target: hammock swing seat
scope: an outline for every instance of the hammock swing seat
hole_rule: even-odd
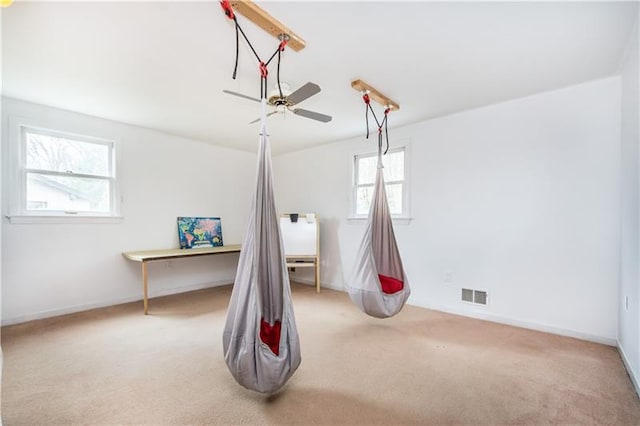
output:
[[[246,230],[242,245],[236,276],[228,309],[223,335],[223,347],[225,362],[236,381],[244,387],[258,392],[270,394],[279,390],[293,374],[301,363],[301,352],[291,298],[290,282],[284,254],[283,245],[274,198],[270,144],[266,123],[266,104],[267,66],[277,53],[279,69],[280,54],[287,42],[283,40],[269,61],[263,63],[259,57],[261,78],[261,106],[259,144],[256,184],[251,203]],[[237,35],[241,30],[228,2],[221,3],[227,17],[235,22]]]
[[[397,109],[397,104],[391,102],[369,86],[357,79],[351,85],[356,88],[368,87],[362,96],[367,109],[367,138],[368,136],[368,112],[371,111],[378,126],[378,160],[372,200],[369,212],[367,226],[356,256],[356,263],[352,274],[347,283],[347,288],[350,298],[364,313],[377,318],[387,318],[396,315],[402,308],[409,297],[411,292],[396,242],[391,215],[387,200],[384,177],[382,158],[389,148],[387,126],[387,118],[393,104]],[[384,99],[385,106],[383,123],[379,122],[370,104],[370,91],[376,94],[376,99]],[[382,132],[383,126],[387,135],[387,142],[386,151],[382,152]]]
[[[243,242],[223,335],[223,347],[226,363],[237,382],[246,388],[265,393],[273,393],[282,387],[296,370],[301,362],[301,353],[291,299],[290,284],[274,200],[269,140],[266,125],[265,102],[263,98],[262,106],[256,189],[251,204],[248,224]]]

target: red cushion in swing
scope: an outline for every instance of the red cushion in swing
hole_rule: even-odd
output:
[[[260,338],[262,342],[269,346],[272,352],[277,356],[279,355],[279,344],[281,333],[281,321],[277,320],[273,326],[267,322],[263,319],[261,319],[260,332]]]
[[[397,292],[403,289],[403,285],[404,285],[403,281],[399,280],[395,278],[382,275],[378,273],[378,275],[382,290],[386,294],[392,294]]]

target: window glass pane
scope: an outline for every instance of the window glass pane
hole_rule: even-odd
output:
[[[385,181],[395,181],[404,180],[404,151],[396,151],[383,156],[384,174]],[[377,168],[377,156],[358,157],[358,169],[357,184],[370,184],[374,182]]]
[[[398,151],[389,153],[383,157],[384,173],[384,177],[385,181],[397,181],[404,180],[404,151]]]
[[[396,151],[392,151],[383,157],[384,171],[384,177],[386,182],[399,182],[392,184],[387,183],[386,188],[388,204],[391,214],[398,215],[403,215],[403,185],[405,181],[405,169],[404,167],[405,153],[404,149]],[[373,186],[377,169],[377,155],[357,156],[356,158],[358,169],[356,178],[357,178],[355,194],[356,196],[356,215],[364,215],[368,214],[373,192]]]
[[[39,169],[51,171],[80,173],[104,176],[109,176],[109,159],[110,151],[108,145],[79,141],[26,131],[26,167],[32,169]]]
[[[402,184],[387,184],[386,187],[387,199],[391,215],[392,214],[402,214]]]
[[[368,157],[358,157],[358,169],[357,184],[373,184],[375,180],[376,171],[377,165],[377,156],[370,156]]]
[[[368,214],[373,192],[373,186],[365,186],[363,187],[358,187],[356,191],[356,214],[360,215],[364,215]]]
[[[27,173],[27,185],[26,204],[28,210],[53,211],[77,211],[106,213],[110,212],[109,187],[109,181],[104,179],[94,179],[69,176],[54,176],[32,173]]]

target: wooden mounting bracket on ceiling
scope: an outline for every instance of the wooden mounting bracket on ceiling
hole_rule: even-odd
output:
[[[279,21],[273,17],[251,0],[232,0],[230,3],[234,10],[241,14],[261,28],[280,40],[282,35],[288,36],[288,46],[295,51],[300,51],[306,46],[306,42],[300,37]]]
[[[390,99],[368,84],[359,79],[351,82],[351,86],[356,90],[360,92],[367,92],[371,98],[385,107],[391,108],[391,111],[398,110],[400,109],[399,104]]]

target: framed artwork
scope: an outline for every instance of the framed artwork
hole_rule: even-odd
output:
[[[177,220],[180,248],[185,249],[204,247],[210,247],[223,246],[221,226],[221,219],[218,217],[178,217]]]

